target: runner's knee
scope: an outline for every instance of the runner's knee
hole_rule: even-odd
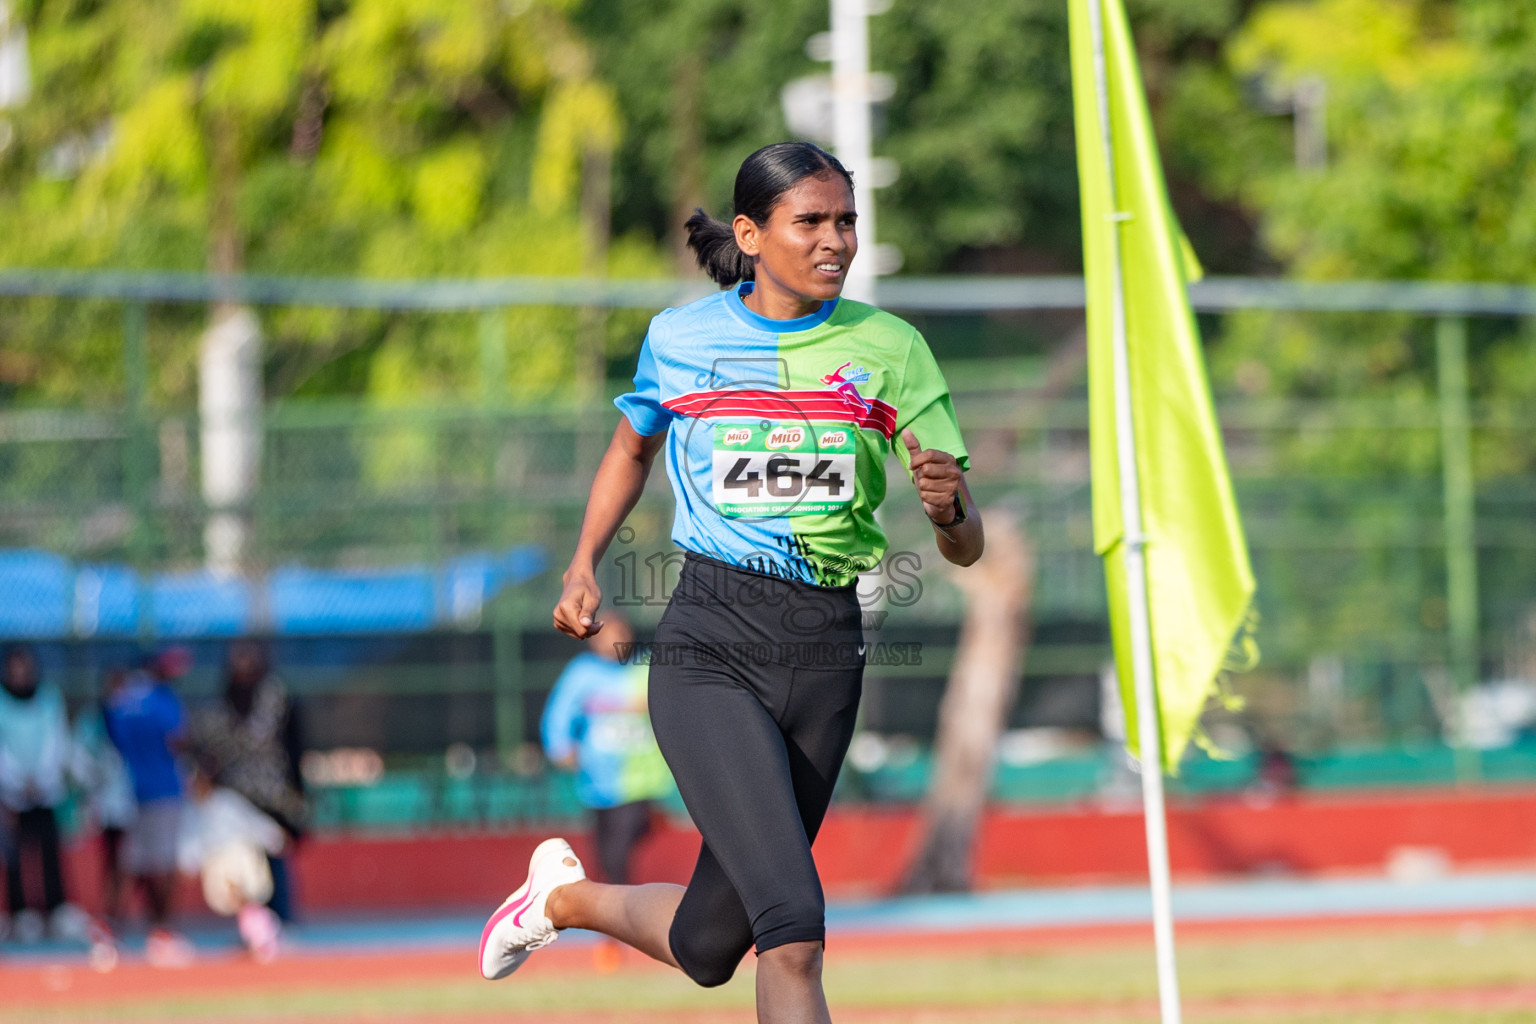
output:
[[[824,951],[822,943],[801,941],[771,948],[760,953],[760,971],[770,962],[775,970],[782,974],[809,981],[821,979]]]
[[[755,948],[760,955],[768,951],[793,944],[822,943],[825,937],[825,906],[819,888],[789,897],[760,917],[754,930]]]
[[[725,948],[721,944],[709,941],[707,936],[701,939],[696,933],[674,926],[669,936],[669,944],[679,966],[690,979],[702,987],[716,987],[724,984],[730,980],[745,953],[745,948]]]

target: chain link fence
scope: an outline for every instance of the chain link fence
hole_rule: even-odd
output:
[[[374,748],[392,765],[438,765],[450,745],[524,771],[544,693],[575,648],[547,626],[593,474],[618,416],[604,395],[478,391],[460,400],[270,398],[260,421],[260,490],[238,512],[250,525],[246,571],[230,577],[205,567],[203,527],[212,511],[201,498],[200,420],[189,400],[157,395],[142,365],[195,342],[188,313],[215,284],[117,279],[88,287],[0,298],[0,326],[37,320],[15,311],[28,303],[84,303],[123,326],[124,393],[102,402],[0,409],[0,636],[34,640],[74,700],[86,700],[103,669],[130,659],[139,646],[175,639],[194,647],[193,698],[214,691],[227,638],[250,633],[271,637],[279,670],[311,708],[311,743],[320,748]],[[1218,390],[1218,408],[1257,575],[1262,663],[1233,682],[1247,709],[1212,715],[1212,734],[1235,754],[1284,748],[1323,779],[1420,781],[1474,772],[1524,778],[1530,758],[1516,756],[1536,719],[1536,489],[1528,438],[1536,435],[1536,407],[1518,399],[1486,400],[1465,383],[1445,376],[1446,325],[1478,313],[1483,334],[1520,331],[1526,293],[1444,289],[1300,292],[1289,286],[1217,281],[1202,304],[1208,340],[1263,307],[1282,307],[1294,330],[1338,333],[1338,320],[1424,346],[1439,385],[1412,397],[1275,398]],[[1114,715],[1102,677],[1109,659],[1102,572],[1093,551],[1080,293],[1071,282],[917,282],[892,293],[932,342],[950,382],[973,459],[972,488],[980,502],[1013,508],[1038,556],[1025,683],[1001,760],[999,792],[1023,799],[1072,796],[1105,784]],[[869,667],[863,727],[848,786],[866,798],[902,797],[917,785],[963,608],[894,463],[883,523],[913,583],[869,608],[881,639],[920,645],[920,657]],[[604,566],[604,588],[636,623],[643,638],[660,613],[665,587],[639,587],[666,566],[672,500],[659,470]],[[397,331],[443,313],[419,295],[356,285],[330,295],[312,281],[298,298],[262,281],[244,284],[272,322],[302,300]],[[692,287],[660,283],[555,298],[595,306],[664,305]],[[448,293],[466,329],[466,358],[485,360],[485,331],[463,313],[509,300],[483,288]],[[1191,764],[1186,787],[1240,786],[1251,776],[1256,752],[1232,765]],[[1352,751],[1372,751],[1378,765],[1361,777],[1338,765]],[[1452,757],[1455,747],[1486,750],[1482,765]],[[615,376],[632,358],[619,346],[608,353]],[[1381,769],[1381,751],[1409,760]],[[27,291],[9,278],[0,292]]]

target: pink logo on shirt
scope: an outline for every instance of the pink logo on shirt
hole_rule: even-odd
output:
[[[856,385],[868,382],[871,375],[861,366],[853,368],[846,377],[842,374],[852,366],[851,362],[846,362],[836,370],[820,378],[821,383],[833,388],[846,402],[864,413],[868,413],[872,407],[870,403],[860,395]]]

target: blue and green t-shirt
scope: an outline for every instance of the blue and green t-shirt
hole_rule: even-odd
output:
[[[637,433],[649,437],[670,430],[665,455],[677,505],[671,537],[678,547],[757,571],[821,585],[845,585],[880,562],[888,543],[873,514],[886,494],[885,459],[893,447],[904,466],[909,456],[898,434],[910,427],[922,446],[952,453],[964,470],[970,466],[946,383],[921,333],[899,318],[867,305],[842,298],[824,303],[816,313],[793,320],[772,320],[753,312],[743,302],[751,281],[655,316],[639,356],[634,391],[615,400]]]
[[[574,755],[577,769],[577,794],[584,807],[607,808],[642,800],[663,798],[672,791],[671,776],[656,743],[649,720],[647,701],[648,665],[621,663],[590,652],[576,656],[561,674],[547,700],[541,724],[542,741],[550,759],[561,762]]]

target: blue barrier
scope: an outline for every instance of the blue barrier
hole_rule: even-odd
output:
[[[68,562],[60,556],[45,551],[23,550],[0,553],[0,635],[33,638],[67,635],[70,630],[70,612],[73,602],[72,572]]]
[[[443,625],[476,623],[488,602],[500,591],[542,573],[548,560],[542,546],[526,545],[499,552],[477,552],[452,559],[435,568],[421,564],[361,569],[323,569],[283,565],[261,580],[219,576],[206,571],[156,573],[146,582],[133,568],[118,564],[76,564],[53,552],[34,550],[0,551],[0,638],[54,639],[72,636],[136,636],[143,628],[160,637],[227,637],[250,633],[278,634],[423,632]]]

